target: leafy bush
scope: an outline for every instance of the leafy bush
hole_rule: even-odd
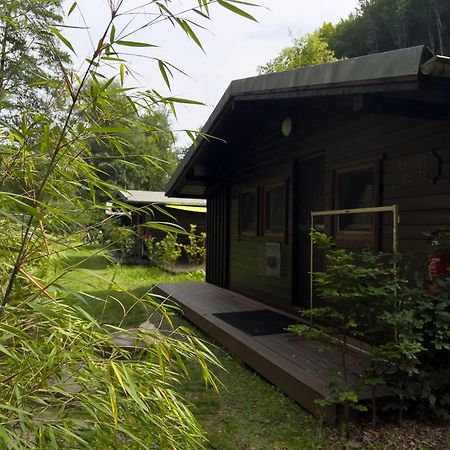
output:
[[[363,383],[372,386],[373,394],[372,402],[373,422],[376,418],[376,385],[383,384],[389,386],[396,398],[385,407],[397,409],[401,417],[404,411],[417,403],[439,415],[447,415],[450,408],[450,360],[449,356],[450,342],[450,276],[444,276],[435,280],[437,289],[429,290],[429,282],[410,276],[408,258],[402,255],[395,256],[364,250],[357,252],[336,248],[330,237],[313,231],[312,237],[315,245],[324,252],[326,259],[325,271],[313,273],[317,300],[322,302],[324,306],[304,311],[303,316],[314,320],[314,327],[303,325],[291,326],[292,331],[311,339],[318,339],[326,346],[334,346],[340,349],[342,377],[338,380],[334,374],[330,374],[330,395],[323,400],[321,404],[340,404],[344,406],[346,423],[349,417],[348,412],[349,408],[360,409],[358,390],[348,385],[348,369],[345,357],[348,350],[348,337],[355,337],[363,340],[369,345],[368,350],[372,363],[367,369]]]
[[[428,280],[404,281],[399,290],[397,307],[390,311],[380,311],[380,318],[384,321],[386,328],[390,327],[396,331],[395,338],[387,341],[373,349],[374,356],[379,360],[389,360],[393,366],[384,375],[384,380],[397,393],[398,401],[389,405],[390,407],[399,410],[400,418],[404,411],[419,404],[422,412],[427,410],[439,416],[448,417],[450,410],[450,380],[448,376],[450,372],[450,360],[449,356],[450,342],[450,276],[443,276],[432,282],[439,288],[430,290],[430,284]]]
[[[314,320],[314,328],[306,325],[293,325],[291,330],[308,338],[320,340],[323,345],[338,348],[340,355],[340,371],[343,376],[338,376],[334,373],[329,374],[330,394],[318,402],[323,406],[333,404],[343,405],[344,423],[347,435],[351,408],[361,410],[365,408],[359,404],[358,392],[364,385],[355,386],[351,385],[347,357],[349,346],[348,338],[354,336],[361,337],[373,343],[380,334],[380,323],[376,318],[379,310],[384,308],[388,303],[392,303],[395,290],[393,285],[392,271],[384,268],[384,256],[365,251],[358,253],[336,248],[333,244],[331,238],[319,232],[312,232],[313,243],[325,254],[326,262],[324,272],[314,272],[314,285],[318,300],[326,306],[310,309],[302,312],[304,317]]]
[[[111,242],[112,248],[120,252],[121,255],[125,257],[133,256],[136,246],[136,233],[130,227],[120,226],[115,226],[110,231],[109,235]]]
[[[167,233],[163,239],[155,242],[155,239],[149,239],[147,243],[147,252],[150,262],[155,265],[170,269],[173,269],[174,265],[181,255],[181,245],[177,241],[177,236],[173,233]]]
[[[190,224],[190,231],[188,237],[188,243],[183,244],[182,248],[187,258],[190,265],[196,265],[203,264],[206,259],[206,233],[201,231],[200,235],[196,235],[197,229],[197,225]]]
[[[4,16],[5,32],[14,39],[5,41],[5,67],[15,69],[2,72],[0,159],[0,291],[2,296],[0,308],[0,448],[81,449],[131,448],[196,449],[204,447],[205,437],[184,400],[175,389],[181,377],[188,375],[188,361],[198,364],[206,381],[215,384],[215,379],[207,366],[218,363],[208,349],[185,329],[172,329],[169,337],[143,336],[149,344],[141,356],[121,350],[108,335],[112,328],[97,322],[83,309],[65,304],[57,297],[69,267],[55,267],[53,272],[46,269],[53,257],[71,247],[85,229],[91,211],[104,213],[106,200],[112,200],[115,187],[99,166],[99,148],[108,149],[104,168],[112,159],[117,172],[121,167],[160,166],[159,158],[146,153],[138,157],[136,162],[127,160],[128,136],[135,133],[156,140],[162,136],[172,142],[173,134],[138,119],[146,111],[164,107],[175,112],[175,104],[190,101],[158,93],[150,85],[146,91],[125,87],[125,75],[133,72],[126,60],[133,48],[139,47],[139,54],[155,47],[152,43],[134,42],[132,35],[142,28],[143,20],[148,26],[168,19],[198,45],[202,45],[187,20],[193,10],[205,19],[209,18],[209,0],[193,2],[193,7],[181,13],[170,11],[175,1],[157,2],[127,11],[122,2],[108,2],[104,28],[93,39],[92,52],[76,71],[59,45],[75,53],[74,45],[63,34],[58,0],[51,7],[57,13],[36,15],[36,7],[23,13],[19,2],[12,0]],[[163,81],[169,89],[174,66],[165,61],[146,54],[158,67]],[[117,229],[116,242],[120,242],[122,252],[129,253],[131,246],[131,230]],[[25,73],[28,79],[22,80],[27,96],[18,96],[12,75]],[[55,65],[47,71],[35,71],[30,63],[35,60],[43,64],[42,54]],[[136,297],[136,302],[150,302],[163,316],[168,317],[166,306],[157,305],[147,297]],[[21,105],[11,107],[8,99],[20,99]],[[75,1],[68,13],[77,13],[79,6]],[[236,5],[233,12],[251,18]],[[229,9],[234,0],[218,4]],[[121,205],[128,214],[134,207]],[[78,291],[71,295],[82,297]],[[51,11],[41,5],[40,10]]]

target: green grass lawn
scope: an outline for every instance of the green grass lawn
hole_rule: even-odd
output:
[[[198,335],[204,338],[208,342],[226,370],[217,373],[223,385],[218,392],[206,387],[200,374],[194,369],[190,380],[186,380],[181,387],[182,391],[193,406],[194,413],[209,435],[210,449],[225,450],[253,449],[258,450],[293,450],[330,448],[329,444],[331,431],[299,406],[236,359],[232,355],[209,340],[198,331]],[[69,273],[59,282],[61,294],[66,296],[68,303],[80,305],[100,321],[115,324],[131,325],[141,323],[154,313],[152,308],[136,300],[150,290],[155,283],[166,281],[202,280],[202,273],[171,275],[157,268],[142,266],[121,266],[113,263],[99,253],[100,249],[93,248],[66,252],[59,262],[64,267],[77,265],[75,269]],[[175,323],[183,323],[183,318],[175,317]]]

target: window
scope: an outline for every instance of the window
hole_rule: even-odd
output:
[[[257,213],[258,209],[257,200],[257,190],[242,192],[240,195],[240,234],[244,234],[257,235]]]
[[[264,205],[263,209],[264,217],[264,227],[263,229],[264,235],[279,237],[284,237],[286,229],[286,193],[287,191],[285,183],[277,183],[279,184],[268,185],[263,188],[263,197]]]
[[[335,185],[336,199],[336,209],[350,209],[367,208],[376,206],[377,200],[376,192],[377,188],[376,177],[376,169],[375,165],[367,165],[356,168],[344,169],[336,171]],[[341,215],[337,217],[336,230],[337,237],[350,239],[363,238],[373,239],[375,235],[375,214],[371,213],[355,214]]]
[[[287,183],[284,181],[264,185],[260,185],[252,189],[243,189],[239,195],[239,236],[264,236],[276,240],[284,239],[286,235],[287,221]]]

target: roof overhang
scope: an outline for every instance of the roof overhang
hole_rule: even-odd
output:
[[[128,190],[117,190],[117,198],[121,201],[128,204],[136,206],[145,206],[153,204],[159,204],[173,207],[177,206],[182,207],[182,206],[191,207],[206,207],[206,200],[195,198],[184,198],[168,197],[164,192],[158,191]]]
[[[332,96],[346,96],[360,94],[376,94],[418,92],[424,77],[450,77],[450,58],[435,56],[424,46],[408,48],[298,69],[247,78],[233,81],[227,89],[203,128],[202,133],[222,139],[226,139],[229,148],[238,143],[250,136],[253,128],[269,104],[271,111],[284,101]],[[218,154],[227,151],[223,141],[206,137],[199,137],[195,145],[191,147],[169,182],[166,191],[168,195],[186,196],[203,198],[207,197],[206,186],[214,181],[208,179],[208,174],[202,170],[203,162],[212,158],[219,158]],[[234,120],[235,125],[231,132],[231,124]],[[247,111],[252,111],[251,118]]]

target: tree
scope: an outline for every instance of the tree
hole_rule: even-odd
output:
[[[128,128],[128,132],[119,134],[121,147],[112,147],[107,141],[93,141],[90,147],[91,156],[88,160],[99,170],[99,176],[102,180],[126,189],[153,190],[163,190],[179,159],[176,154],[174,148],[175,141],[170,129],[169,116],[166,109],[159,107],[148,109],[140,113],[134,110],[130,110],[130,105],[122,95],[114,103],[114,117],[97,122],[105,126],[120,128]]]
[[[346,18],[340,21],[327,35],[325,39],[338,58],[346,58],[423,44],[427,45],[436,53],[445,54],[450,51],[450,29],[448,24],[450,20],[450,4],[444,0],[360,0],[358,8]]]
[[[60,120],[54,121],[55,102],[35,113],[27,100],[17,121],[4,124],[0,132],[0,227],[0,291],[2,295],[0,310],[0,373],[0,448],[127,448],[198,449],[204,446],[205,436],[177,389],[179,379],[189,373],[189,361],[199,365],[206,382],[215,384],[216,380],[209,367],[218,362],[204,344],[182,327],[173,328],[165,335],[143,330],[137,337],[147,344],[140,358],[118,347],[108,333],[112,330],[125,330],[98,322],[80,307],[74,307],[64,302],[62,280],[70,267],[53,267],[52,261],[61,251],[78,244],[76,239],[83,230],[82,220],[88,201],[93,208],[104,208],[97,195],[99,190],[112,197],[115,187],[101,178],[99,169],[92,165],[91,143],[107,145],[123,155],[125,138],[131,131],[128,127],[103,124],[101,119],[109,117],[114,104],[111,97],[123,95],[133,111],[143,117],[143,129],[154,138],[158,134],[152,118],[150,127],[140,109],[147,107],[152,115],[158,105],[174,109],[176,104],[191,101],[163,95],[153,89],[138,93],[125,87],[125,74],[132,69],[127,66],[126,54],[133,50],[153,49],[151,44],[133,41],[129,23],[117,19],[127,17],[124,0],[110,1],[110,17],[81,73],[76,73],[59,63],[53,42],[58,40],[72,51],[73,45],[54,24],[42,23],[43,30],[47,27],[52,38],[42,40],[46,50],[55,58],[54,75],[65,88],[64,111],[56,111]],[[191,10],[178,13],[172,11],[175,1],[149,3],[145,9],[132,9],[127,13],[135,19],[140,12],[143,21],[134,31],[150,27],[156,22],[166,22],[178,27],[197,45],[201,44],[194,30],[198,26],[188,14],[193,12],[201,20],[209,20],[212,1],[202,0],[194,1]],[[147,294],[134,298],[136,303],[143,302],[167,325],[171,326],[171,310]],[[238,6],[243,2],[219,0],[218,5],[248,18],[253,17]],[[163,79],[170,85],[171,65],[162,59],[154,58]],[[30,89],[53,88],[54,80],[38,78],[28,84]],[[16,21],[9,16],[7,22],[13,29],[20,28],[21,16]],[[103,72],[104,65],[114,66],[118,73],[111,76]],[[4,86],[14,85],[10,70],[3,78]],[[119,88],[113,91],[108,87],[119,80]],[[13,10],[20,6],[13,0]]]
[[[49,0],[37,1],[33,0],[17,1],[1,0],[0,5],[1,16],[0,27],[0,118],[8,118],[17,117],[21,111],[37,112],[45,107],[47,101],[55,101],[54,90],[62,85],[57,74],[60,65],[69,62],[69,55],[61,50],[60,42],[49,28],[62,22],[61,0]]]
[[[336,61],[335,53],[330,49],[326,40],[316,31],[316,32],[306,34],[302,36],[293,38],[293,46],[283,48],[278,55],[263,66],[258,67],[258,73],[263,74],[287,70]]]

